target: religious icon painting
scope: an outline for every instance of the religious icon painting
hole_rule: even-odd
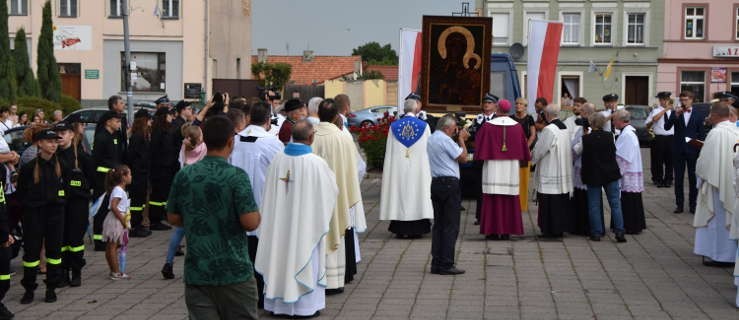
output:
[[[489,91],[490,83],[490,60],[492,41],[492,19],[487,17],[460,17],[438,16],[423,16],[422,82],[422,104],[426,110],[442,112],[457,111],[475,112],[479,111],[483,96]]]

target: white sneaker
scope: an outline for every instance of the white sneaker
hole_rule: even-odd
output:
[[[119,275],[119,279],[122,280],[129,280],[131,279],[129,275],[125,273],[120,273]]]
[[[122,274],[120,273],[115,273],[111,272],[109,275],[110,279],[113,280],[121,280],[122,278]]]

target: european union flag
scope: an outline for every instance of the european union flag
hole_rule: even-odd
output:
[[[404,117],[390,124],[392,133],[398,141],[406,147],[409,148],[413,145],[423,136],[427,123],[415,117]]]

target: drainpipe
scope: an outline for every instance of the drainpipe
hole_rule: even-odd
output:
[[[205,7],[204,14],[204,48],[204,77],[201,97],[204,103],[207,98],[206,95],[209,89],[208,79],[209,61],[209,13],[210,11],[209,0],[205,0],[204,3]]]

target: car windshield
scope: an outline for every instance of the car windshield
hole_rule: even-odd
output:
[[[646,108],[627,108],[627,109],[631,115],[631,118],[634,119],[641,120],[646,119],[648,115],[647,110]]]

